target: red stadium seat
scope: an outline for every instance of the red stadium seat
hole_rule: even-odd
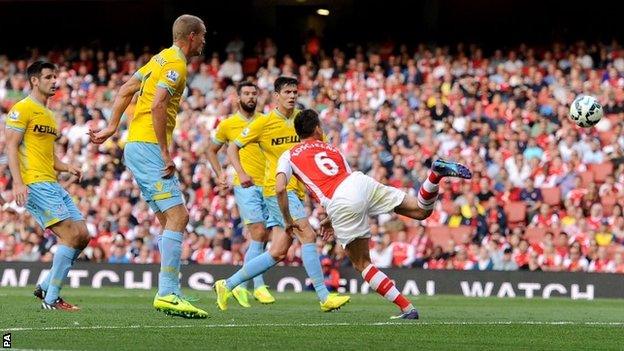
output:
[[[615,243],[613,243],[607,247],[607,256],[609,259],[613,259],[616,253],[620,252],[624,252],[624,249],[622,245]]]
[[[524,239],[528,240],[530,244],[536,244],[541,242],[547,231],[547,229],[542,227],[530,227],[532,228],[527,228],[524,233]]]
[[[474,230],[472,227],[463,225],[455,228],[450,228],[450,233],[451,237],[456,244],[462,243],[465,236],[470,236],[468,237],[472,238]]]
[[[452,239],[450,229],[446,226],[435,226],[433,227],[427,227],[426,232],[432,242],[434,247],[437,246],[441,246],[445,251],[447,248],[451,239]]]
[[[599,137],[602,146],[613,144],[616,140],[617,136],[613,130],[609,130],[604,132],[599,132]]]
[[[594,180],[594,175],[592,171],[588,171],[584,172],[577,175],[581,178],[581,186],[584,188],[588,188],[589,184],[591,184]]]
[[[506,203],[504,209],[507,216],[508,225],[511,229],[519,226],[524,226],[526,218],[526,203],[518,201],[516,202],[512,202]]]
[[[453,212],[454,208],[454,202],[450,200],[443,200],[442,203],[442,208],[446,213],[450,215]]]
[[[543,199],[545,203],[551,206],[558,206],[561,202],[561,192],[559,187],[544,187],[546,188],[541,188],[541,191]]]
[[[598,183],[604,183],[608,175],[612,175],[613,173],[613,164],[609,161],[603,163],[591,165],[590,168],[591,172],[593,173],[594,181]]]

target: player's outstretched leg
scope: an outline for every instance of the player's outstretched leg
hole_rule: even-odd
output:
[[[60,222],[49,228],[61,239],[54,255],[52,267],[42,284],[37,286],[34,295],[42,300],[42,309],[51,310],[56,310],[77,311],[81,309],[65,301],[60,295],[63,281],[65,280],[71,268],[84,247],[88,244],[89,238],[87,230],[84,221],[75,221],[67,219]]]
[[[399,292],[392,281],[382,272],[373,265],[370,260],[368,238],[358,238],[347,245],[345,249],[355,269],[359,271],[366,282],[379,294],[399,307],[401,311],[400,315],[390,318],[413,319],[418,319],[419,315],[417,311],[409,300]]]
[[[233,294],[233,290],[242,283],[260,275],[272,267],[285,257],[285,253],[292,242],[291,238],[285,235],[277,235],[280,233],[275,233],[271,248],[271,252],[267,251],[244,263],[243,267],[227,279],[215,282],[215,290],[217,297],[217,307],[223,311],[228,309],[228,300]],[[279,230],[276,226],[274,231]],[[281,256],[281,251],[285,252]],[[285,249],[280,248],[285,247]]]
[[[256,276],[265,272],[279,262],[267,251],[244,264],[243,267],[230,277],[224,280],[218,280],[215,284],[215,291],[217,295],[217,304],[220,310],[227,310],[228,305],[227,302],[232,295],[232,290],[242,283]]]
[[[426,219],[431,213],[438,197],[439,183],[444,177],[454,177],[466,179],[472,178],[472,172],[465,166],[458,163],[441,160],[434,161],[427,177],[419,189],[417,197],[410,196],[406,196],[404,200],[394,211],[399,214],[420,220]]]

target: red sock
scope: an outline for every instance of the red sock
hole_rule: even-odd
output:
[[[398,306],[404,312],[413,308],[411,302],[400,293],[393,283],[384,273],[380,271],[374,266],[371,263],[362,273],[364,280],[378,293]]]
[[[419,190],[418,197],[418,206],[423,209],[428,210],[433,210],[435,202],[437,200],[439,188],[438,181],[443,178],[439,176],[432,171],[431,170],[428,178],[424,181]]]
[[[439,175],[432,170],[429,171],[428,179],[431,183],[436,184],[438,184],[443,177]]]

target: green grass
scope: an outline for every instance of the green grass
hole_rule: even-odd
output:
[[[420,321],[404,321],[388,320],[389,316],[397,312],[394,306],[374,294],[353,296],[350,304],[337,312],[321,313],[313,293],[276,293],[277,303],[269,306],[254,304],[252,308],[242,309],[232,300],[228,312],[217,311],[213,292],[197,294],[201,299],[196,305],[204,308],[211,314],[207,320],[191,320],[166,316],[151,307],[154,292],[116,288],[90,289],[64,289],[64,298],[82,307],[82,312],[41,311],[39,302],[31,294],[33,288],[1,288],[0,293],[0,332],[12,332],[12,348],[71,350],[291,350],[431,350],[624,350],[624,300],[575,301],[564,299],[528,299],[468,298],[452,296],[420,297],[412,299],[422,313]]]

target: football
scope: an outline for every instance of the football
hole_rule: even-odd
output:
[[[603,116],[603,109],[597,99],[591,96],[585,95],[578,95],[570,107],[569,118],[580,127],[587,128],[592,127],[598,123]]]

